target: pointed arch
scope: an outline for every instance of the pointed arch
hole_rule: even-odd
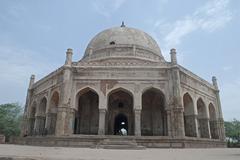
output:
[[[59,98],[60,100],[59,92],[56,91],[55,90],[51,96],[50,103],[49,107],[48,120],[49,121],[47,127],[47,134],[51,135],[55,134],[56,125],[57,117],[57,109],[59,105]]]
[[[81,89],[76,95],[76,105],[77,111],[75,115],[74,133],[77,134],[87,134],[89,135],[98,133],[99,111],[99,96],[97,92],[93,89],[89,87],[88,87]]]
[[[47,98],[44,96],[40,101],[40,103],[38,109],[38,115],[37,117],[35,125],[36,124],[35,130],[36,128],[36,134],[38,135],[42,135],[46,134],[46,128],[45,130],[46,120],[46,116],[47,102]]]
[[[167,116],[165,110],[165,96],[162,91],[156,88],[152,87],[149,88],[143,91],[142,96],[142,102],[141,121],[141,134],[145,136],[162,136],[167,135]]]
[[[54,91],[51,97],[50,102],[50,107],[49,108],[50,112],[55,112],[57,111],[53,109],[56,109],[59,105],[59,98],[60,100],[59,92],[58,91]]]
[[[197,103],[197,110],[198,116],[197,114],[198,120],[198,128],[200,135],[201,138],[209,138],[210,134],[209,136],[209,121],[207,117],[207,113],[206,106],[202,98],[198,98]]]
[[[185,136],[193,137],[197,137],[197,133],[196,131],[197,129],[195,121],[194,106],[193,100],[190,94],[189,93],[185,93],[183,97],[184,113],[184,124],[185,132]]]
[[[218,139],[219,137],[217,123],[216,110],[213,104],[211,102],[208,107],[209,110],[210,126],[211,137],[214,139]]]
[[[111,135],[119,133],[117,132],[119,131],[115,129],[122,129],[118,127],[120,126],[115,126],[119,123],[114,123],[118,120],[120,120],[115,118],[119,115],[124,115],[125,118],[124,123],[129,123],[125,125],[129,127],[127,127],[127,134],[129,135],[133,135],[134,133],[134,123],[133,104],[133,96],[132,92],[124,88],[120,87],[118,88],[113,89],[108,93],[107,98],[108,96],[108,111],[106,116],[108,121],[106,122],[107,132],[107,133]],[[122,120],[124,119],[119,119]]]

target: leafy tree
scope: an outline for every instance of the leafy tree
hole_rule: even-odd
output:
[[[231,146],[235,146],[235,144],[239,144],[240,142],[240,121],[236,119],[232,119],[234,120],[232,121],[225,122],[225,128],[226,136],[228,140],[228,142],[230,145]]]
[[[20,133],[20,125],[22,114],[22,110],[21,106],[17,103],[7,103],[9,104],[4,104],[0,105],[0,134],[4,134],[6,136],[6,140],[8,141],[10,136],[18,136]]]

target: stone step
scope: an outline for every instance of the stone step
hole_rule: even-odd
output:
[[[105,139],[100,142],[99,143],[96,147],[96,148],[111,149],[132,149],[137,150],[144,149],[146,148],[142,146],[138,146],[138,145],[134,139],[129,139],[121,138],[117,137],[119,138],[111,138]]]
[[[98,145],[97,148],[106,149],[119,149],[134,150],[140,150],[147,149],[143,146],[133,145]]]
[[[125,140],[116,140],[110,139],[112,140],[108,139],[107,139],[102,141],[101,140],[100,144],[107,145],[137,145],[136,141],[130,140],[129,141]]]

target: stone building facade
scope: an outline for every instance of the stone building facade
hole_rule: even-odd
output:
[[[87,47],[84,56],[80,61],[72,62],[73,49],[68,49],[66,53],[66,60],[64,65],[35,83],[35,75],[31,76],[27,97],[24,117],[25,119],[22,129],[22,134],[34,137],[38,137],[43,135],[53,137],[76,137],[76,135],[94,135],[98,136],[117,135],[121,133],[121,129],[125,129],[127,137],[140,137],[144,142],[144,136],[148,140],[150,136],[160,143],[161,139],[172,141],[174,139],[197,141],[203,139],[210,144],[224,142],[225,136],[223,118],[217,82],[215,77],[212,78],[212,84],[206,81],[178,64],[175,49],[171,49],[170,53],[171,57],[171,61],[167,62],[162,55],[159,46],[153,38],[144,32],[137,29],[126,27],[124,24],[120,27],[116,27],[105,30],[96,35],[90,42]]]

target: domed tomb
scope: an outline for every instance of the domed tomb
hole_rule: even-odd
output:
[[[85,56],[84,54],[83,60],[92,60],[118,57],[116,58],[123,57],[129,57],[142,58],[157,61],[162,60],[163,58],[161,51],[157,43],[151,36],[144,32],[134,28],[125,27],[123,24],[121,27],[114,27],[103,31],[97,34],[90,42],[87,47],[85,51]]]

